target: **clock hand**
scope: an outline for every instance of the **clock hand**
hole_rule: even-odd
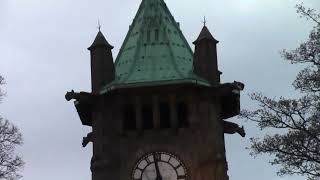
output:
[[[157,177],[156,175],[156,180],[163,180],[162,176],[161,176],[158,164],[158,159],[156,157],[155,153],[153,153],[154,162],[155,162],[156,173]]]
[[[150,180],[149,176],[148,175],[146,171],[145,176],[146,176],[148,180]]]

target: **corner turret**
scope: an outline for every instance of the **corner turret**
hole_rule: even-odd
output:
[[[217,56],[217,49],[216,47],[219,42],[212,35],[209,31],[207,27],[204,25],[199,36],[198,36],[197,40],[192,43],[195,45],[194,60],[193,64],[194,66],[194,73],[202,78],[206,79],[207,80],[212,84],[220,83],[220,77],[221,73],[218,69]]]
[[[91,71],[92,89],[92,93],[94,94],[98,94],[103,86],[110,83],[111,82],[115,79],[115,68],[113,60],[112,52],[113,46],[109,44],[100,30],[99,31],[93,43],[88,49],[90,51],[91,57]]]

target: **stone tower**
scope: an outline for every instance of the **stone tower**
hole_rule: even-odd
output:
[[[216,46],[218,41],[214,39],[205,25],[195,43],[195,53],[190,47],[180,29],[163,0],[142,0],[142,2],[114,63],[112,56],[112,47],[100,31],[90,48],[91,57],[92,92],[69,92],[65,95],[67,100],[75,99],[75,106],[83,125],[92,126],[92,132],[82,140],[85,147],[89,142],[93,142],[93,154],[91,162],[92,180],[99,180],[228,180],[224,138],[224,133],[238,133],[245,137],[245,131],[236,124],[224,120],[239,114],[240,104],[240,92],[244,86],[241,82],[227,83],[221,83],[218,67]]]

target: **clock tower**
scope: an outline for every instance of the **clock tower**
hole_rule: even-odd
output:
[[[93,142],[93,154],[91,162],[92,180],[229,180],[227,173],[228,169],[225,152],[224,133],[238,133],[242,136],[245,136],[244,128],[225,120],[239,114],[240,104],[240,92],[245,87],[241,82],[222,83],[220,79],[221,73],[218,69],[217,54],[217,42],[204,24],[199,36],[194,42],[195,47],[193,52],[181,31],[179,23],[177,23],[163,0],[142,0],[140,7],[131,25],[114,63],[112,53],[113,46],[109,44],[100,29],[92,45],[88,48],[91,54],[91,74],[92,92],[68,92],[65,98],[69,101],[73,99],[82,124],[92,127],[92,131],[83,140],[84,148],[89,142]]]

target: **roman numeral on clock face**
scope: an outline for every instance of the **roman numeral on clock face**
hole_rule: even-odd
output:
[[[159,153],[153,153],[154,160],[156,161],[160,161],[161,159],[161,154]]]

